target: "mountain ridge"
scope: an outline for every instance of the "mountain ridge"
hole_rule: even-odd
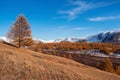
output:
[[[120,42],[120,31],[112,31],[110,32],[105,32],[94,35],[89,36],[85,38],[76,37],[72,37],[62,38],[54,40],[47,40],[37,39],[33,38],[34,41],[39,42],[48,43],[52,43],[65,42]],[[0,41],[10,42],[10,40],[5,37],[0,37]]]
[[[53,40],[52,41],[56,43],[57,42],[120,42],[120,31],[112,31],[110,32],[105,32],[94,35],[89,36],[85,38],[73,37],[69,37],[62,39],[64,38]]]

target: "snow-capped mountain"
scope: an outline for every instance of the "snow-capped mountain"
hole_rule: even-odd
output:
[[[65,38],[62,42],[76,42],[81,38],[73,38],[67,37],[69,38]]]
[[[64,38],[53,40],[47,40],[49,41],[44,40],[40,40],[40,39],[36,41],[40,41],[44,43],[49,43],[56,42],[54,43],[59,42],[120,42],[120,31],[114,31],[112,32],[100,33],[100,34],[89,36],[86,38],[80,38],[70,37],[63,39]]]
[[[112,32],[100,33],[100,34],[89,36],[86,38],[79,38],[69,37],[64,39],[64,38],[53,40],[47,40],[37,39],[33,38],[33,40],[37,42],[50,43],[64,42],[120,42],[120,31],[114,31]],[[5,37],[0,37],[0,41],[2,41],[10,43],[10,40]]]
[[[41,39],[37,40],[37,41],[45,43],[53,43],[55,41],[53,40],[42,40]]]
[[[38,43],[40,42],[45,43],[53,43],[55,41],[53,40],[45,40],[33,38],[34,41]]]
[[[62,41],[60,42],[120,42],[120,31],[113,31],[111,32],[102,33],[95,35],[89,36],[86,38],[69,38],[71,37],[67,38],[66,38]]]
[[[100,33],[100,34],[87,37],[86,40],[88,42],[120,42],[120,31],[116,31],[112,32]]]
[[[67,37],[69,38],[66,38],[62,41],[60,42],[83,42],[87,40],[83,38],[75,38],[71,37],[73,38]]]
[[[44,43],[53,43],[55,41],[53,40],[40,40]]]
[[[87,42],[102,42],[102,41],[107,35],[104,34],[106,33],[99,33],[101,34],[90,36],[89,35],[86,39]]]
[[[36,39],[34,38],[33,40],[37,42],[49,43],[53,43],[66,42],[82,42],[86,40],[82,38],[71,38],[70,37],[66,38],[64,40],[64,38],[53,40],[48,40]]]
[[[60,39],[58,39],[54,40],[55,43],[64,41],[64,39],[62,38]]]

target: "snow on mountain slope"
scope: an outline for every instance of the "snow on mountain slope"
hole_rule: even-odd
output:
[[[98,40],[98,36],[96,35],[92,35],[94,36],[88,36],[87,38],[87,42],[100,42],[100,40]]]
[[[65,39],[61,42],[76,42],[81,38],[73,38],[68,37],[68,38]]]
[[[53,40],[43,40],[39,39],[38,41],[45,43],[53,43],[55,41]]]
[[[57,39],[53,42],[56,42],[54,43],[61,42],[65,39],[62,38],[61,39]]]
[[[102,42],[120,42],[120,31],[117,31],[113,32],[109,32],[105,34],[108,35],[104,38]]]
[[[86,38],[87,42],[120,42],[120,31],[114,31],[112,32],[100,33],[100,34],[87,37],[87,40]]]
[[[37,42],[49,43],[53,43],[56,42],[54,43],[59,42],[120,42],[120,30],[118,31],[114,31],[103,33],[102,33],[95,35],[89,36],[86,38],[81,38],[69,37],[64,39],[64,38],[53,40],[47,40],[37,39],[33,38],[33,40]],[[0,37],[0,41],[4,41],[9,43],[11,41],[5,37]]]
[[[89,36],[88,37],[83,39],[84,38],[67,38],[61,42],[84,42],[82,41],[91,42],[120,42],[120,31],[112,31],[110,32],[100,33],[100,34]]]
[[[55,41],[53,40],[45,40],[33,38],[33,40],[39,43],[39,42],[48,43],[53,43]]]
[[[107,35],[105,33],[101,33],[97,35],[89,36],[86,38],[87,42],[102,42],[102,41]]]
[[[0,41],[2,41],[10,43],[10,40],[5,37],[0,37]]]

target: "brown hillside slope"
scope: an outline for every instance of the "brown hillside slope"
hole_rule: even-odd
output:
[[[39,53],[24,49],[18,49],[4,44],[0,43],[0,80],[120,80],[120,76],[119,76],[115,74],[110,73],[102,71],[99,70],[92,67],[87,66],[76,62],[74,61],[63,58],[50,55],[41,54]]]

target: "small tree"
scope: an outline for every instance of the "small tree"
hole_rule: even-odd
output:
[[[70,54],[69,52],[68,57],[69,59],[73,59],[72,56],[71,52]]]
[[[108,57],[105,61],[104,65],[103,66],[103,70],[104,70],[108,72],[112,72],[113,73],[114,72],[113,65],[109,58]]]
[[[7,35],[8,38],[11,39],[12,42],[20,48],[21,47],[30,46],[32,44],[32,40],[30,27],[29,23],[28,23],[26,18],[22,15],[19,15],[16,21],[8,32]]]
[[[116,70],[116,74],[120,75],[120,66],[118,66]]]
[[[110,50],[107,48],[105,48],[105,53],[108,55],[110,55]]]

